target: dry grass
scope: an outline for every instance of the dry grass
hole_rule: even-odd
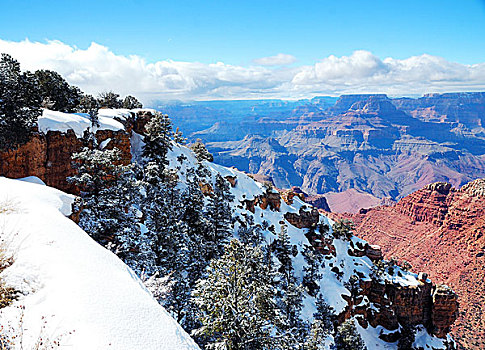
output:
[[[9,214],[14,213],[19,211],[19,205],[15,200],[8,198],[1,201],[0,202],[0,214]]]

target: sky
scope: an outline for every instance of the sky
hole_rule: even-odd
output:
[[[181,99],[298,98],[346,93],[382,92],[394,95],[414,95],[429,92],[485,90],[485,0],[398,1],[390,0],[344,1],[305,0],[183,1],[138,1],[128,0],[106,1],[58,1],[0,0],[0,51],[12,54],[25,69],[49,68],[59,71],[70,82],[90,93],[108,90],[137,94],[146,101],[152,99]]]

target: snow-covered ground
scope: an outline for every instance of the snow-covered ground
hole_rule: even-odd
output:
[[[113,254],[96,243],[72,221],[64,216],[70,214],[73,196],[43,185],[35,178],[28,178],[23,181],[0,178],[0,234],[6,254],[14,257],[14,263],[3,272],[1,278],[9,285],[24,293],[13,305],[1,310],[0,323],[6,328],[13,327],[13,333],[23,334],[23,349],[31,349],[40,337],[53,341],[58,337],[62,347],[73,349],[158,349],[199,349],[190,337],[152,297],[135,274]],[[20,322],[22,304],[25,307],[22,328]]]
[[[235,169],[204,161],[204,166],[208,168],[211,174],[211,181],[213,186],[217,173],[224,177],[229,176],[236,178],[236,186],[229,189],[234,196],[233,207],[236,215],[243,220],[247,215],[253,215],[254,223],[260,225],[265,221],[276,228],[276,234],[280,229],[281,223],[285,222],[291,243],[297,247],[299,253],[292,259],[296,276],[301,283],[304,273],[304,267],[306,263],[302,253],[304,246],[309,244],[305,234],[308,229],[299,229],[287,222],[284,217],[284,212],[298,213],[302,206],[306,206],[310,209],[308,205],[295,196],[292,204],[288,205],[282,199],[280,211],[274,211],[269,208],[264,210],[256,205],[254,215],[241,205],[241,201],[254,198],[259,195],[263,195],[266,190],[262,184],[255,181],[246,174]],[[342,296],[350,296],[350,291],[344,286],[352,275],[359,274],[369,279],[371,274],[373,263],[368,257],[355,257],[348,254],[350,242],[342,239],[333,239],[336,255],[326,255],[324,266],[320,266],[319,272],[322,277],[319,281],[320,291],[328,304],[334,309],[337,314],[343,312],[348,303]],[[185,147],[175,144],[168,154],[171,168],[177,168],[184,187],[183,179],[188,169],[197,167],[197,161],[192,151]],[[397,349],[397,343],[387,343],[378,336],[389,331],[381,326],[374,328],[369,325],[365,330],[356,322],[357,328],[369,350],[380,349]],[[405,286],[415,286],[419,284],[416,274],[403,270],[396,265],[393,275],[386,274],[382,277],[391,282]],[[435,349],[445,349],[444,340],[431,336],[422,326],[417,333],[416,345],[432,344]],[[305,293],[303,304],[302,317],[310,322],[316,309],[315,304],[315,298]],[[278,237],[267,229],[263,234],[268,242],[273,241]],[[333,221],[320,214],[320,223],[326,224],[331,228]],[[331,350],[332,336],[328,336],[325,348]],[[339,278],[331,269],[336,267],[343,273]],[[354,236],[352,240],[355,246],[359,241],[364,246],[364,241]],[[186,159],[182,164],[178,160],[182,154]],[[141,147],[142,143],[137,143],[137,148]],[[237,223],[234,234],[237,235]],[[331,238],[331,229],[327,236]],[[446,340],[452,340],[449,336]],[[133,151],[137,153],[136,147]]]

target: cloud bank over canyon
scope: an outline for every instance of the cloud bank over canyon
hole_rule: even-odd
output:
[[[485,91],[485,61],[469,65],[448,61],[441,57],[424,54],[403,59],[381,58],[368,51],[358,50],[347,56],[328,56],[311,65],[298,65],[297,57],[282,53],[269,57],[255,58],[250,66],[238,66],[220,62],[208,64],[204,63],[167,60],[148,62],[138,55],[118,55],[107,47],[93,42],[86,50],[57,41],[32,42],[27,39],[18,42],[0,40],[0,52],[10,54],[20,62],[23,70],[50,69],[59,72],[72,84],[80,87],[83,91],[94,94],[111,89],[122,94],[134,94],[146,103],[155,100],[166,100],[177,99],[184,100],[262,98],[285,98],[294,99],[311,97],[315,95],[338,95],[348,93],[386,93],[390,95],[410,95],[436,92]]]

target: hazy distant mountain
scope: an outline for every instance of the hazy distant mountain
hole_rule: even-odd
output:
[[[390,197],[397,200],[431,182],[448,181],[456,187],[485,174],[485,93],[449,93],[445,94],[429,94],[417,99],[405,98],[391,99],[384,95],[343,95],[332,105],[332,98],[325,97],[298,101],[224,101],[200,102],[188,105],[171,105],[163,108],[183,130],[191,130],[190,139],[200,138],[208,143],[209,149],[214,153],[215,161],[227,166],[235,166],[242,170],[271,176],[278,187],[285,188],[297,185],[310,194],[345,191],[352,188],[370,193],[379,198]]]

